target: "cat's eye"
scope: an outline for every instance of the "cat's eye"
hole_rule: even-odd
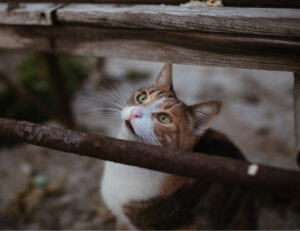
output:
[[[161,113],[157,114],[157,120],[162,123],[164,124],[168,124],[172,122],[171,118],[168,114],[164,113]]]
[[[144,91],[143,93],[139,94],[136,98],[139,103],[144,103],[147,99],[147,95]]]

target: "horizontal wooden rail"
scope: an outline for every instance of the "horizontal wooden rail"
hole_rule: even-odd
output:
[[[113,57],[154,61],[162,61],[171,60],[175,63],[208,65],[299,72],[300,68],[299,62],[300,58],[300,10],[294,9],[265,9],[243,8],[201,8],[189,9],[177,6],[147,6],[143,5],[131,6],[120,6],[99,4],[93,5],[89,4],[77,5],[26,4],[21,8],[8,13],[0,3],[0,49],[29,49],[53,52],[60,52],[102,57]]]
[[[228,6],[253,7],[272,7],[293,8],[300,8],[300,1],[298,0],[222,0],[222,2],[224,6]],[[21,1],[25,3],[34,2],[43,2],[66,3],[104,3],[125,4],[166,4],[175,5],[181,3],[187,2],[190,0],[23,0]],[[21,2],[18,0],[2,0],[2,2]]]
[[[294,37],[300,38],[300,9],[280,9],[240,8],[200,7],[189,9],[185,7],[171,6],[144,5],[124,6],[119,6],[104,4],[71,4],[57,10],[56,15],[57,21],[62,24],[89,24],[106,27],[145,29],[162,29],[180,31],[207,32],[236,34],[259,35]]]
[[[236,185],[250,189],[266,191],[281,196],[291,196],[300,198],[300,173],[296,171],[285,170],[267,166],[248,163],[218,156],[214,156],[180,150],[176,150],[163,147],[153,146],[136,142],[120,140],[103,136],[84,133],[41,125],[28,122],[12,120],[4,118],[0,118],[0,137],[4,138],[17,140],[40,146],[49,148],[96,158],[160,171],[188,177],[198,178],[207,181],[221,182],[230,185]]]
[[[94,25],[98,27],[146,29],[156,29],[180,31],[203,32],[253,35],[274,36],[281,36],[293,38],[300,38],[300,9],[246,8],[226,7],[228,8],[212,7],[198,7],[190,9],[186,7],[174,6],[146,5],[129,5],[95,4],[74,4],[63,6],[64,5],[42,4],[25,4],[20,8],[15,9],[11,12],[7,12],[6,8],[6,4],[0,4],[0,24],[27,25],[75,24],[85,24]]]
[[[39,26],[24,27],[22,26],[0,26],[0,49],[23,49],[70,53],[82,55],[104,57],[113,57],[165,62],[167,60],[171,60],[175,63],[221,66],[287,71],[300,71],[299,60],[299,55],[300,41],[292,40],[285,40],[281,38],[269,37],[230,35],[226,35],[207,33],[179,32],[160,30],[111,29],[86,26],[61,25],[49,27]]]

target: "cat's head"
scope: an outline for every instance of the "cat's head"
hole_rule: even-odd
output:
[[[152,86],[140,89],[133,94],[127,101],[128,106],[123,109],[121,113],[123,128],[129,139],[140,141],[147,143],[182,149],[192,149],[201,136],[205,133],[221,110],[221,102],[217,101],[208,101],[189,106],[183,103],[176,95],[172,86],[172,64],[170,61],[166,63],[157,77]]]

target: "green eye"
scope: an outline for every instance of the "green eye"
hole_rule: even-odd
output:
[[[164,124],[168,124],[171,123],[171,117],[168,115],[164,113],[161,113],[157,114],[157,117],[158,121]]]
[[[144,91],[144,93],[139,94],[136,98],[139,103],[144,103],[147,99],[147,95]]]

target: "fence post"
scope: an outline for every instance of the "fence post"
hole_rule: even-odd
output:
[[[74,128],[75,124],[71,108],[70,100],[68,95],[66,91],[65,81],[64,80],[64,76],[62,75],[60,66],[56,54],[46,53],[45,56],[46,59],[49,67],[50,79],[54,96],[55,102],[58,108],[58,114],[61,119],[68,128]]]

